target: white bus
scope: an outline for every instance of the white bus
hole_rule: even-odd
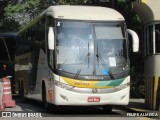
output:
[[[25,27],[19,31],[17,41],[16,63],[15,66],[16,89],[19,90],[19,94],[22,99],[27,98],[43,101],[47,107],[48,103],[56,105],[72,105],[76,106],[83,105],[83,106],[98,105],[103,106],[104,110],[111,111],[112,109],[112,105],[127,105],[129,101],[130,81],[130,74],[129,76],[130,65],[128,51],[128,33],[130,33],[133,39],[133,51],[136,52],[139,46],[137,34],[131,30],[127,30],[124,18],[120,13],[112,9],[103,7],[83,6],[73,6],[65,5],[63,6],[52,6],[47,9]]]

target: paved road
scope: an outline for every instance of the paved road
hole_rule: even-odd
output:
[[[71,107],[63,108],[62,111],[57,112],[49,111],[49,112],[45,110],[42,103],[41,102],[37,102],[29,99],[27,103],[21,103],[19,98],[13,98],[16,100],[16,104],[17,104],[15,108],[6,108],[5,111],[12,111],[12,115],[14,111],[15,113],[15,117],[19,113],[24,115],[27,114],[27,115],[34,112],[35,113],[39,116],[44,116],[41,118],[22,118],[25,119],[30,120],[34,119],[41,120],[64,120],[62,119],[69,120],[73,120],[71,119],[78,120],[115,120],[150,120],[150,118],[142,117],[126,117],[126,116],[128,112],[121,109],[114,108],[112,113],[109,113],[111,114],[105,112],[99,107]],[[3,117],[4,118],[0,118],[0,120],[14,120],[23,119],[21,118],[16,118],[18,117],[13,118],[9,118]],[[18,112],[18,113],[16,112],[17,110]],[[153,118],[152,120],[154,120]]]

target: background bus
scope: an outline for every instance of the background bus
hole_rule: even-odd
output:
[[[11,83],[12,93],[15,93],[15,88],[14,73],[14,61],[13,63],[14,59],[15,43],[16,37],[16,33],[0,33],[0,56],[1,54],[0,59],[0,78],[2,78],[7,76],[11,76],[13,77],[9,79],[11,79]]]
[[[128,33],[130,33],[133,39],[133,51],[137,52],[139,47],[137,34],[131,30],[127,30],[125,21],[122,15],[113,9],[101,7],[77,6],[65,6],[51,6],[25,27],[19,31],[17,41],[16,63],[15,67],[16,87],[23,101],[25,97],[45,102],[46,109],[49,103],[56,105],[102,105],[104,110],[111,111],[112,109],[112,105],[126,105],[129,101],[130,79],[129,72],[130,66],[128,54]]]

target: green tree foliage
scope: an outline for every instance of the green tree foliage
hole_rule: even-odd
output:
[[[1,0],[0,3],[0,33],[5,32],[16,31],[17,29],[18,27],[19,29],[19,24],[13,20],[10,20],[6,18],[4,9],[11,1],[11,0]],[[13,2],[13,0],[12,1]]]
[[[7,19],[16,20],[14,21],[19,22],[20,25],[22,25],[29,21],[33,18],[36,13],[38,13],[38,7],[40,3],[40,0],[26,0],[28,1],[21,2],[11,3],[7,5],[9,6],[5,7],[4,11],[5,9],[5,15]]]
[[[3,17],[5,18],[1,20],[7,21],[14,21],[21,25],[22,26],[29,22],[32,19],[38,14],[49,6],[54,4],[55,3],[59,4],[60,5],[70,4],[79,5],[96,5],[100,6],[113,7],[117,10],[121,12],[124,16],[126,16],[127,21],[129,25],[128,26],[132,25],[132,22],[134,22],[138,20],[137,18],[138,18],[137,16],[133,15],[133,13],[131,9],[131,0],[108,0],[108,2],[100,2],[100,0],[8,0],[10,1],[6,2],[3,3],[4,7],[3,11],[2,11],[5,16]],[[1,22],[0,23],[1,26],[3,23],[3,21]],[[113,3],[115,4],[110,4]],[[130,26],[133,27],[135,26]]]
[[[6,19],[17,22],[20,26],[23,26],[31,20],[40,13],[44,10],[51,5],[53,5],[55,0],[14,0],[16,1],[9,2],[5,8],[4,9],[4,14]]]

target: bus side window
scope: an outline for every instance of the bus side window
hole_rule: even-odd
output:
[[[45,45],[46,47],[45,42],[45,17],[43,17],[39,23],[40,24],[40,28],[39,31],[40,29],[39,33],[40,37],[39,41],[39,45],[40,45],[44,52],[46,52]]]
[[[45,52],[45,22],[44,24],[45,19],[44,21],[45,18],[42,18],[37,24],[35,27],[36,31],[36,42],[35,40],[36,44],[38,44],[41,49]]]
[[[155,42],[156,40],[156,53],[160,53],[160,25],[159,24],[155,26],[155,30],[156,28],[155,32],[156,36],[155,35],[156,39]]]
[[[36,24],[27,30],[27,39],[29,43],[30,43],[32,47],[31,46],[30,50],[35,49],[35,47],[40,48],[45,52],[45,29],[44,25],[45,27],[44,23],[41,23],[41,21],[38,21]]]

